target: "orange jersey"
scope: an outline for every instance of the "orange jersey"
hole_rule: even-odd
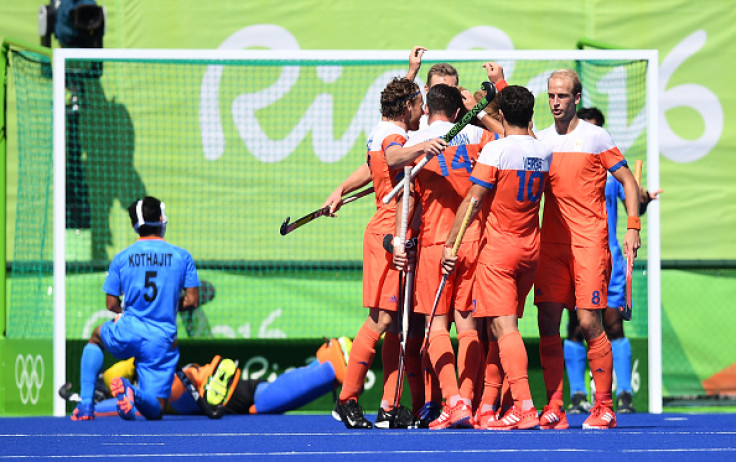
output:
[[[385,150],[392,145],[403,146],[407,139],[407,134],[405,130],[394,123],[387,121],[381,121],[370,134],[367,144],[367,162],[370,168],[375,195],[375,200],[377,211],[367,225],[367,233],[380,234],[393,234],[394,230],[396,207],[396,201],[391,201],[387,204],[382,203],[382,198],[389,194],[398,181],[397,175],[403,176],[402,169],[390,170],[386,161]]]
[[[562,135],[558,134],[554,125],[538,133],[536,137],[553,151],[554,156],[550,170],[550,179],[548,188],[545,192],[545,205],[543,214],[542,235],[543,242],[589,246],[607,245],[608,239],[607,217],[605,196],[606,170],[612,172],[627,164],[623,156],[606,130],[593,124],[580,120],[577,127],[570,133]]]
[[[552,151],[543,144],[529,135],[512,135],[484,146],[469,181],[492,189],[492,200],[483,235],[484,246],[479,257],[479,263],[498,265],[506,268],[515,269],[521,261],[538,258],[539,238],[539,215],[540,200],[549,176],[550,165],[552,161]]]
[[[453,223],[456,211],[471,186],[469,179],[475,162],[482,147],[496,138],[496,134],[472,125],[468,125],[450,141],[442,154],[430,160],[416,176],[416,188],[420,198],[422,209],[421,225],[419,233],[420,245],[431,245],[445,242]],[[453,123],[445,121],[434,121],[431,125],[412,134],[405,146],[410,146],[421,143],[430,139],[442,137],[453,127]],[[476,219],[469,225],[464,239],[470,242],[480,238],[480,220]]]

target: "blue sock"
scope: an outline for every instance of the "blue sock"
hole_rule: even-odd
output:
[[[97,377],[103,366],[104,360],[104,354],[102,349],[96,344],[92,343],[88,343],[83,349],[81,361],[80,396],[82,403],[90,405],[93,401],[95,386],[97,382]]]
[[[144,392],[137,387],[130,385],[134,392],[135,408],[147,419],[158,419],[161,417],[162,413],[161,405],[156,397],[148,393]]]
[[[619,393],[625,391],[632,392],[631,379],[631,361],[632,355],[630,342],[627,337],[623,337],[611,341],[614,372],[616,376],[617,392]]]
[[[333,389],[335,378],[334,368],[329,362],[319,363],[316,359],[308,366],[297,368],[278,376],[275,381],[268,384],[258,385],[254,400],[257,414],[277,414],[296,409],[323,395]]]
[[[570,387],[570,393],[571,397],[575,392],[582,392],[587,394],[585,384],[585,375],[587,360],[587,351],[585,346],[580,342],[576,342],[566,339],[564,342],[564,357],[566,370]]]

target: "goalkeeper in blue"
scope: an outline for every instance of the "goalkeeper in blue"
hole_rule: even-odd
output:
[[[177,369],[172,385],[170,398],[164,412],[168,414],[191,415],[205,415],[211,418],[219,418],[226,414],[279,414],[296,409],[324,395],[343,383],[346,366],[352,344],[348,337],[327,339],[317,351],[314,359],[304,366],[291,369],[270,381],[243,377],[236,361],[216,355],[210,363],[202,365],[191,363]],[[113,379],[123,377],[134,383],[136,376],[136,367],[134,357],[112,365],[98,379],[94,412],[95,417],[117,416],[117,399],[108,398]],[[70,393],[73,384],[67,383],[59,391],[59,395],[69,401],[79,401],[79,395]],[[133,407],[133,413],[140,416],[140,411]]]
[[[128,209],[131,224],[139,236],[136,242],[116,255],[111,262],[103,287],[107,309],[118,314],[115,318],[96,328],[83,351],[81,360],[80,401],[72,415],[72,420],[92,420],[94,416],[94,392],[98,374],[103,369],[104,349],[119,359],[135,358],[139,386],[134,386],[124,377],[116,377],[111,381],[110,390],[116,401],[117,412],[125,420],[135,419],[135,409],[147,419],[160,419],[170,394],[179,358],[176,317],[180,292],[184,290],[184,307],[191,309],[197,306],[199,299],[198,288],[200,284],[192,255],[186,250],[164,241],[167,223],[164,202],[149,196],[132,203]],[[120,303],[124,295],[125,309]]]

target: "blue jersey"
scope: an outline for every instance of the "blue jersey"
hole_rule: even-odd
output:
[[[609,246],[612,254],[616,253],[621,255],[622,251],[618,242],[616,233],[618,209],[618,200],[625,201],[625,195],[623,187],[612,175],[609,175],[605,187],[605,193],[607,213],[608,236]]]
[[[623,307],[625,302],[625,262],[622,251],[616,236],[618,209],[618,199],[625,201],[625,195],[623,187],[613,176],[609,175],[605,187],[605,193],[607,213],[608,235],[609,246],[612,258],[612,270],[608,288],[607,298],[609,307],[616,308]]]
[[[116,255],[110,264],[109,271],[103,286],[103,291],[112,296],[124,295],[126,316],[133,316],[162,332],[162,336],[175,339],[177,330],[176,321],[178,302],[182,288],[199,287],[199,280],[193,259],[188,251],[173,245],[158,237],[139,238],[135,243]]]

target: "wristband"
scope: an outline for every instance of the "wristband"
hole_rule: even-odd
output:
[[[502,79],[495,83],[496,88],[498,92],[502,91],[504,88],[508,87],[508,84],[506,80],[504,79]]]
[[[634,229],[639,230],[641,229],[640,218],[635,216],[628,216],[627,221],[627,229]]]
[[[476,116],[480,122],[483,118],[488,115],[486,111],[482,110],[480,110]]]
[[[392,243],[394,247],[398,246],[398,245],[402,244],[402,240],[400,236],[395,236]]]

